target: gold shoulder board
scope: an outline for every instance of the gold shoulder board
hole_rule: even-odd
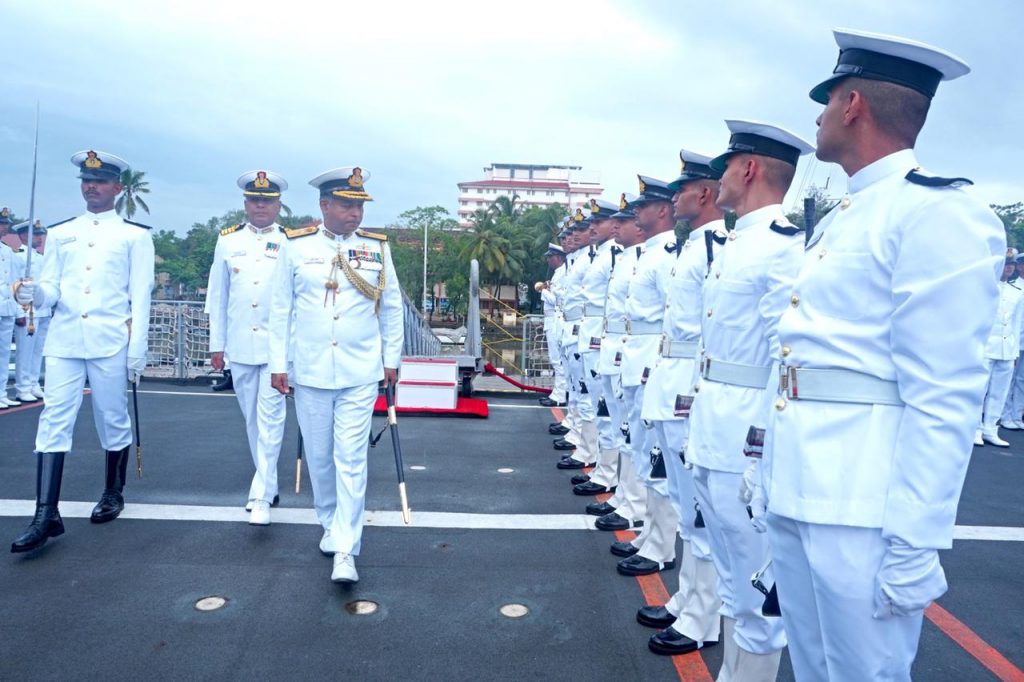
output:
[[[288,239],[292,239],[317,233],[320,228],[316,225],[295,228],[285,228],[284,233]]]
[[[374,239],[380,241],[388,241],[388,236],[384,234],[366,231],[361,229],[356,230],[356,235],[366,238]]]
[[[240,230],[244,226],[243,222],[235,225],[225,228],[220,231],[220,235],[224,236]]]

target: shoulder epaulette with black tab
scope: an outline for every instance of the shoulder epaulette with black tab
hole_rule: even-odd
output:
[[[225,228],[220,231],[220,235],[223,236],[231,234],[243,228],[245,223],[240,223],[235,225]]]
[[[794,236],[803,232],[803,228],[795,226],[791,224],[783,224],[773,221],[770,227],[771,230],[785,236]]]
[[[1021,287],[1018,286],[1011,281],[1008,281],[1007,284],[1012,287],[1016,289],[1021,290]]]
[[[975,184],[971,180],[963,177],[949,178],[926,175],[915,169],[909,172],[905,177],[906,180],[914,184],[934,188],[957,188]]]
[[[57,222],[50,225],[49,225],[47,229],[51,229],[58,226],[74,220],[74,217]]]
[[[674,242],[671,242],[664,245],[665,251],[670,254],[676,253],[678,258],[678,254],[681,250],[682,242],[678,237]]]
[[[356,235],[363,237],[373,239],[380,241],[388,241],[388,236],[384,234],[371,232],[360,229],[356,229]]]
[[[306,236],[317,233],[319,230],[319,225],[309,225],[309,226],[294,228],[286,228],[283,230],[286,237],[290,239]]]
[[[719,234],[716,232],[709,232],[713,241],[719,245],[724,245],[727,241],[727,236]]]
[[[151,226],[136,222],[129,220],[124,220],[125,223],[145,229],[149,230],[153,228]]]

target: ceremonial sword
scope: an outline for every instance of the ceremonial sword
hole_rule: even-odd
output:
[[[370,444],[373,448],[381,437],[385,428],[390,428],[396,466],[403,520],[406,525],[411,524],[411,512],[408,503],[403,461],[397,424],[395,401],[395,390],[393,384],[386,383],[384,390],[387,406],[388,417],[386,426],[379,431],[375,437],[371,437]]]
[[[136,455],[137,475],[139,479],[143,479],[143,460],[139,414],[137,389],[138,385],[137,382],[131,382],[134,413],[134,419],[136,442]]]
[[[37,100],[33,160],[33,167],[31,185],[30,203],[28,225],[28,248],[24,275],[21,281],[24,283],[31,282],[31,262],[34,249],[33,245],[34,229],[34,206],[36,190],[38,149],[39,121],[39,104]],[[34,313],[34,307],[31,302],[24,306],[28,313],[27,335],[31,336],[35,334]]]

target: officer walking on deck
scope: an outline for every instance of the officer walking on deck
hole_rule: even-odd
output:
[[[817,158],[839,164],[849,176],[849,195],[816,227],[779,324],[774,359],[782,362],[764,449],[764,490],[775,577],[795,674],[798,680],[909,680],[926,607],[947,589],[937,550],[951,547],[956,513],[987,378],[982,350],[997,309],[999,272],[1006,251],[1004,226],[988,207],[957,187],[970,181],[934,177],[921,171],[913,149],[939,83],[967,74],[969,66],[945,51],[902,38],[849,31],[834,32],[840,51],[833,74],[811,90],[811,98],[825,107],[818,119]],[[751,505],[755,518],[765,516],[756,496]]]
[[[288,188],[285,179],[272,171],[256,170],[242,174],[236,182],[242,190],[247,221],[224,229],[219,235],[209,276],[206,307],[209,315],[211,364],[215,370],[224,370],[225,355],[231,359],[234,390],[245,421],[249,448],[255,468],[246,503],[251,525],[269,525],[271,520],[270,508],[278,503],[277,467],[286,419],[286,398],[271,386],[269,366],[268,329],[272,273],[285,239],[277,220],[281,207],[281,193]]]
[[[37,461],[37,505],[32,524],[12,543],[12,552],[26,552],[65,532],[58,506],[65,454],[71,450],[73,432],[85,385],[88,379],[96,429],[107,460],[104,492],[91,514],[91,522],[102,523],[116,519],[124,508],[123,493],[132,434],[125,382],[138,383],[145,367],[148,339],[151,293],[154,281],[154,248],[149,226],[120,218],[114,210],[114,201],[123,188],[119,179],[130,164],[114,155],[91,150],[77,153],[70,160],[80,170],[81,190],[88,212],[48,227],[49,239],[38,281],[19,282],[16,289],[17,303],[39,309],[54,307],[44,353],[46,364],[46,404],[40,416],[35,446]]]
[[[40,380],[43,347],[48,333],[51,313],[51,308],[33,309],[31,321],[19,305],[19,316],[15,322],[16,358],[15,387],[16,397],[22,403],[36,402],[44,397]],[[41,272],[46,236],[46,228],[37,220],[33,227],[32,244],[28,244],[29,225],[27,221],[18,226],[15,231],[22,243],[22,249],[17,254],[19,276],[38,280]],[[31,273],[27,271],[28,260],[27,255],[30,248],[34,250],[31,266]],[[30,334],[30,323],[33,328]]]
[[[373,200],[364,187],[370,173],[360,167],[346,167],[327,171],[309,182],[319,190],[324,225],[285,230],[286,239],[273,275],[272,305],[269,323],[270,368],[273,386],[284,395],[294,381],[296,412],[304,439],[317,516],[324,530],[319,550],[333,557],[332,581],[350,583],[359,581],[354,559],[360,553],[367,480],[367,458],[371,420],[380,380],[395,385],[403,342],[403,314],[401,294],[386,236],[358,229],[363,219],[364,202]],[[289,356],[295,360],[289,377]]]

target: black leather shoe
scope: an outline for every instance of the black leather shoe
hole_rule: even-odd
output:
[[[609,489],[604,486],[588,481],[574,486],[573,490],[574,494],[582,496],[592,496],[609,492],[614,492],[614,488]]]
[[[650,575],[663,570],[670,570],[676,567],[675,561],[671,561],[663,563],[656,562],[639,555],[634,555],[619,562],[617,566],[618,573],[625,576],[635,576]]]
[[[64,453],[37,453],[37,479],[36,510],[32,521],[25,531],[14,540],[11,546],[12,553],[28,552],[44,545],[49,538],[58,536],[66,532],[58,510],[58,505],[63,471]]]
[[[547,396],[545,396],[538,399],[539,404],[546,407],[553,407],[558,405],[557,401],[554,400]]]
[[[616,508],[608,503],[606,502],[595,502],[587,505],[586,508],[586,513],[595,516],[604,516],[613,513]]]
[[[664,630],[651,636],[648,644],[649,648],[653,653],[661,655],[680,655],[689,653],[718,644],[718,641],[697,642],[669,627]]]
[[[644,626],[662,630],[672,625],[676,619],[664,606],[646,606],[641,608],[637,611],[636,618],[637,622]]]
[[[600,530],[608,531],[631,530],[629,529],[643,526],[643,520],[634,521],[633,523],[614,512],[613,512],[599,518],[595,521],[595,527]]]
[[[557,469],[568,470],[576,470],[595,465],[592,463],[587,463],[581,462],[571,458],[565,458],[559,461],[556,465]]]
[[[223,370],[223,379],[219,382],[212,385],[211,389],[216,392],[231,390],[233,389],[233,381],[230,368]]]
[[[617,541],[610,544],[610,552],[614,555],[621,557],[628,557],[632,556],[638,552],[640,548],[629,542]],[[663,624],[658,627],[665,627]]]
[[[117,518],[125,507],[122,494],[125,485],[127,464],[130,446],[126,447],[119,451],[106,451],[106,475],[105,488],[99,501],[92,511],[90,521],[97,524],[109,522]]]
[[[572,451],[576,449],[576,446],[563,438],[561,438],[554,441],[553,444],[554,449],[560,451]]]
[[[590,480],[590,476],[587,474],[576,474],[569,480],[574,486],[577,485],[588,482]]]
[[[557,436],[562,436],[569,433],[570,429],[564,426],[559,423],[557,423],[548,427],[549,434]]]

